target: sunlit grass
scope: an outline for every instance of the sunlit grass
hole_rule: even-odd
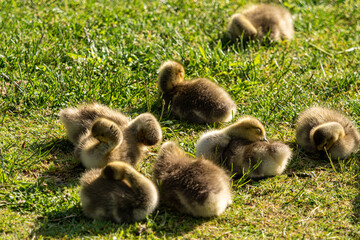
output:
[[[360,232],[359,153],[341,161],[306,155],[296,143],[294,127],[295,119],[301,111],[312,105],[321,105],[338,109],[347,114],[356,124],[360,124],[359,80],[360,52],[359,1],[319,1],[301,0],[280,2],[294,14],[296,35],[293,41],[262,45],[256,42],[247,46],[227,45],[222,41],[228,17],[248,1],[90,1],[65,0],[61,1],[0,1],[0,181],[0,238],[55,238],[166,238],[173,237],[190,239],[201,238],[307,238],[358,238]],[[60,108],[96,101],[118,109],[133,118],[148,110],[160,119],[165,140],[174,140],[187,152],[194,155],[196,143],[201,133],[227,124],[201,126],[182,122],[163,114],[157,91],[157,71],[162,62],[169,59],[178,60],[185,65],[186,79],[207,77],[226,89],[237,103],[238,111],[235,120],[246,113],[259,118],[265,125],[268,137],[286,142],[293,149],[293,157],[284,175],[247,183],[244,179],[233,184],[233,203],[219,218],[197,219],[163,207],[159,208],[145,220],[131,225],[120,225],[108,222],[94,221],[83,216],[79,202],[79,178],[84,170],[73,154],[73,148],[58,117]],[[137,168],[149,178],[159,146],[155,146]]]

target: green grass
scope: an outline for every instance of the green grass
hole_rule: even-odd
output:
[[[119,239],[124,238],[246,238],[322,238],[358,238],[360,234],[359,153],[339,162],[307,155],[296,144],[294,122],[299,113],[310,106],[321,105],[338,109],[347,114],[356,124],[360,124],[359,70],[360,62],[360,2],[356,0],[320,1],[310,0],[280,1],[295,17],[296,35],[294,41],[262,45],[254,43],[244,48],[235,45],[225,46],[221,42],[228,17],[249,1],[141,1],[85,1],[79,0],[43,1],[0,1],[0,203],[0,239],[51,238]],[[233,203],[222,216],[210,219],[194,218],[163,207],[159,208],[145,220],[131,225],[120,225],[108,222],[94,221],[83,216],[79,202],[79,178],[83,170],[73,153],[73,148],[58,117],[59,109],[81,103],[96,101],[118,109],[133,118],[148,110],[160,119],[161,109],[157,91],[157,71],[162,62],[170,58],[185,64],[186,78],[206,77],[224,87],[236,101],[239,110],[235,120],[245,113],[259,118],[265,125],[268,137],[289,143],[293,151],[293,158],[284,175],[258,181],[252,181],[242,186],[233,185]],[[191,154],[195,154],[195,144],[202,132],[224,125],[198,125],[180,122],[163,115],[160,121],[163,128],[164,140],[176,140],[183,149]],[[137,169],[149,177],[159,146],[153,148]],[[287,176],[294,172],[312,173],[314,177]]]

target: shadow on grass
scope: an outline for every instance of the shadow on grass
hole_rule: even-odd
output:
[[[51,185],[54,187],[58,187],[62,188],[65,187],[74,186],[78,181],[81,175],[85,170],[84,168],[78,160],[74,158],[73,152],[74,148],[72,143],[68,140],[63,138],[58,138],[47,141],[49,142],[36,143],[31,146],[33,148],[37,151],[41,151],[50,156],[48,162],[49,166],[41,175],[44,179],[46,183]]]
[[[33,150],[38,151],[40,150],[46,152],[56,155],[63,154],[67,154],[72,153],[74,148],[72,143],[68,140],[64,138],[54,138],[49,141],[37,142],[34,143],[30,146]]]
[[[360,224],[360,166],[358,161],[355,166],[357,168],[354,170],[354,174],[356,174],[356,179],[358,190],[358,195],[354,198],[352,202],[353,206],[353,210],[352,221],[354,224]],[[356,159],[359,160],[360,158],[360,154],[359,152],[356,156]]]
[[[221,43],[221,50],[224,51],[228,51],[232,49],[236,49],[239,52],[246,50],[246,49],[248,45],[245,41],[235,41],[235,42],[230,38],[229,37],[226,32],[221,32],[223,33],[219,33],[217,37],[210,42],[209,43],[209,47],[213,50],[215,50],[218,46],[219,43]]]
[[[252,40],[246,40],[242,38],[240,38],[236,40],[231,39],[226,32],[222,32],[222,33],[218,35],[218,37],[211,42],[209,46],[214,50],[219,42],[221,43],[221,50],[224,51],[228,51],[235,50],[238,52],[243,52],[247,50],[248,49],[252,49],[259,50],[259,48],[263,47],[268,48],[274,46],[275,46],[279,43],[276,41],[271,40],[268,36],[261,40],[256,39]]]
[[[291,142],[286,142],[287,145],[292,149],[293,149],[293,155],[291,160],[288,166],[287,165],[286,173],[290,174],[295,173],[307,171],[311,171],[326,168],[326,169],[331,168],[331,164],[327,156],[321,155],[323,154],[311,153],[305,153],[303,149],[299,147],[297,143]]]
[[[58,164],[43,173],[42,175],[45,180],[47,184],[51,184],[57,187],[63,188],[64,187],[73,187],[78,184],[81,175],[85,170],[81,163],[77,162],[75,163],[71,162],[67,162],[63,164]]]
[[[359,224],[360,222],[360,194],[359,194],[354,198],[353,203],[353,213],[352,220],[354,224]],[[360,177],[357,178],[358,184],[359,185],[360,183]]]
[[[288,166],[286,171],[289,175],[293,173],[297,173],[307,171],[326,169],[331,169],[338,172],[345,171],[350,171],[355,177],[356,185],[358,189],[358,194],[352,201],[352,205],[353,213],[351,217],[351,221],[355,224],[360,224],[360,166],[358,161],[360,158],[360,153],[355,154],[353,157],[354,159],[347,158],[343,160],[332,160],[333,166],[332,165],[326,154],[315,154],[311,155],[306,153],[295,143],[287,143],[294,151],[293,161]],[[342,163],[350,167],[346,170],[342,169],[341,165]],[[351,166],[351,161],[355,161],[355,165]],[[349,162],[346,161],[349,160]]]
[[[91,237],[106,235],[111,233],[123,235],[125,238],[127,234],[134,236],[155,236],[160,238],[167,237],[175,237],[183,235],[192,230],[199,225],[211,219],[205,218],[196,218],[188,215],[184,215],[162,207],[157,210],[145,220],[129,224],[119,224],[108,221],[93,220],[85,217],[81,212],[79,204],[63,212],[53,211],[46,216],[38,218],[35,223],[35,227],[30,234],[30,238],[37,238],[41,236],[45,237],[60,238]]]

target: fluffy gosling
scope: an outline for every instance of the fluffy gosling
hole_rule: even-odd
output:
[[[289,147],[282,143],[274,141],[267,141],[264,126],[256,118],[249,116],[245,116],[233,124],[221,130],[210,131],[201,136],[197,144],[196,156],[199,157],[203,156],[220,165],[224,165],[229,170],[241,176],[244,173],[248,172],[254,165],[259,164],[257,168],[249,174],[249,178],[259,178],[278,175],[282,174],[286,167],[288,162],[291,157],[292,153]]]
[[[299,145],[304,148],[305,152],[312,153],[318,152],[323,153],[327,151],[331,158],[335,159],[348,157],[350,154],[358,151],[360,140],[360,135],[358,131],[351,121],[343,114],[337,111],[321,107],[311,107],[300,114],[296,122],[296,138]]]
[[[281,175],[284,171],[292,155],[291,149],[286,145],[277,141],[262,141],[250,142],[238,139],[236,140],[232,140],[222,155],[223,159],[226,159],[226,167],[238,175],[249,172],[249,178],[260,178]],[[251,168],[258,164],[260,164],[254,169]]]
[[[224,89],[207,79],[203,78],[185,81],[184,80],[185,71],[183,66],[179,63],[174,61],[167,61],[160,67],[159,72],[158,85],[160,93],[165,101],[165,109],[167,109],[169,104],[171,104],[171,108],[173,113],[182,120],[185,120],[196,123],[202,123],[229,122],[236,113],[236,106],[229,94]]]
[[[111,162],[102,169],[90,169],[84,173],[80,180],[81,184],[80,199],[83,211],[87,217],[100,220],[110,220],[119,223],[139,221],[146,218],[146,216],[153,212],[158,204],[158,192],[155,184],[150,180],[137,171],[130,165],[124,162]]]
[[[162,146],[153,170],[154,177],[160,186],[160,195],[164,203],[169,206],[197,217],[208,217],[220,215],[231,203],[230,179],[222,169],[211,162],[203,158],[194,159],[185,154],[174,142],[165,142]]]
[[[223,129],[219,130],[210,131],[201,135],[196,148],[196,156],[198,157],[202,156],[217,163],[221,163],[221,160],[223,152],[228,146],[231,140],[236,139],[242,139],[250,142],[261,141],[267,141],[265,129],[261,122],[255,118],[251,116],[246,116],[241,118],[233,124]]]
[[[227,34],[230,38],[234,42],[241,38],[245,41],[257,39],[262,40],[268,33],[271,40],[278,41],[284,39],[291,40],[294,35],[293,20],[290,12],[286,9],[282,7],[273,5],[265,4],[261,4],[259,5],[254,5],[238,13],[232,15],[229,23],[226,30]]]
[[[103,168],[108,162],[119,161],[123,161],[135,166],[143,156],[147,146],[151,146],[156,144],[162,140],[162,134],[160,125],[152,114],[148,113],[141,114],[131,121],[121,113],[99,104],[82,105],[78,108],[67,108],[60,111],[60,118],[66,127],[69,138],[75,145],[75,155],[80,158],[83,165],[87,168]]]

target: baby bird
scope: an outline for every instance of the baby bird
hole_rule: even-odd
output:
[[[75,155],[80,158],[83,165],[87,168],[103,168],[108,162],[119,161],[123,161],[135,166],[142,157],[146,149],[146,146],[151,146],[156,144],[162,140],[162,134],[160,125],[152,114],[148,113],[141,114],[132,121],[122,114],[103,105],[97,104],[82,105],[78,108],[67,108],[60,111],[60,118],[67,130],[69,138],[75,146]]]
[[[291,40],[294,35],[293,20],[291,15],[289,11],[282,7],[266,4],[261,4],[252,6],[238,13],[232,15],[229,23],[226,30],[227,34],[230,38],[234,42],[241,38],[245,41],[257,39],[262,40],[268,33],[271,40],[278,41],[284,39]]]
[[[226,161],[226,167],[233,172],[241,176],[244,173],[249,172],[249,178],[262,178],[272,176],[281,175],[284,171],[292,154],[291,149],[286,145],[277,141],[262,141],[250,142],[238,139],[236,140],[232,140],[222,156]],[[258,164],[260,164],[253,170],[251,168]]]
[[[228,169],[239,175],[249,171],[254,165],[259,164],[259,166],[253,171],[249,175],[250,178],[260,178],[270,176],[280,175],[284,171],[289,160],[292,154],[290,148],[286,145],[282,143],[274,141],[269,142],[266,138],[265,130],[260,121],[253,117],[249,116],[245,116],[237,121],[237,122],[221,130],[210,131],[202,135],[198,141],[196,155],[198,157],[202,156],[218,164],[223,165]]]
[[[210,131],[202,135],[199,140],[197,144],[197,148],[196,155],[198,157],[202,156],[217,163],[221,163],[222,155],[224,151],[229,145],[231,140],[238,139],[242,139],[250,142],[261,141],[267,141],[266,136],[265,129],[261,122],[255,118],[251,116],[244,116],[235,123],[225,128],[220,130]]]
[[[311,107],[300,114],[296,122],[296,138],[299,145],[303,147],[305,151],[311,153],[327,151],[331,157],[335,159],[348,157],[352,153],[354,153],[358,151],[360,140],[360,135],[358,131],[350,120],[340,112],[321,107]]]
[[[84,214],[90,218],[101,220],[110,220],[119,223],[139,221],[146,218],[146,216],[153,212],[158,204],[158,192],[155,184],[150,180],[137,171],[130,165],[124,162],[111,162],[102,169],[91,169],[84,173],[80,180],[81,186],[80,195],[80,199]]]
[[[167,61],[160,67],[159,72],[158,85],[160,93],[165,101],[165,109],[167,109],[169,104],[171,104],[171,108],[173,113],[182,120],[185,120],[196,123],[202,123],[229,122],[236,113],[236,106],[234,102],[225,90],[209,80],[204,78],[194,79],[195,80],[184,81],[185,69],[180,63],[173,61]]]
[[[163,202],[169,206],[197,217],[208,217],[220,215],[231,203],[230,179],[223,170],[211,162],[203,158],[199,158],[195,159],[188,156],[173,142],[165,142],[162,146],[153,170],[154,177],[160,186],[160,195]]]
[[[60,115],[60,119],[65,126],[70,141],[76,146],[79,142],[79,138],[89,129],[90,129],[94,122],[98,118],[106,118],[114,122],[123,128],[129,124],[129,120],[126,116],[119,112],[111,109],[101,104],[94,103],[92,104],[87,104],[81,105],[77,108],[70,107],[61,110],[59,114]]]

